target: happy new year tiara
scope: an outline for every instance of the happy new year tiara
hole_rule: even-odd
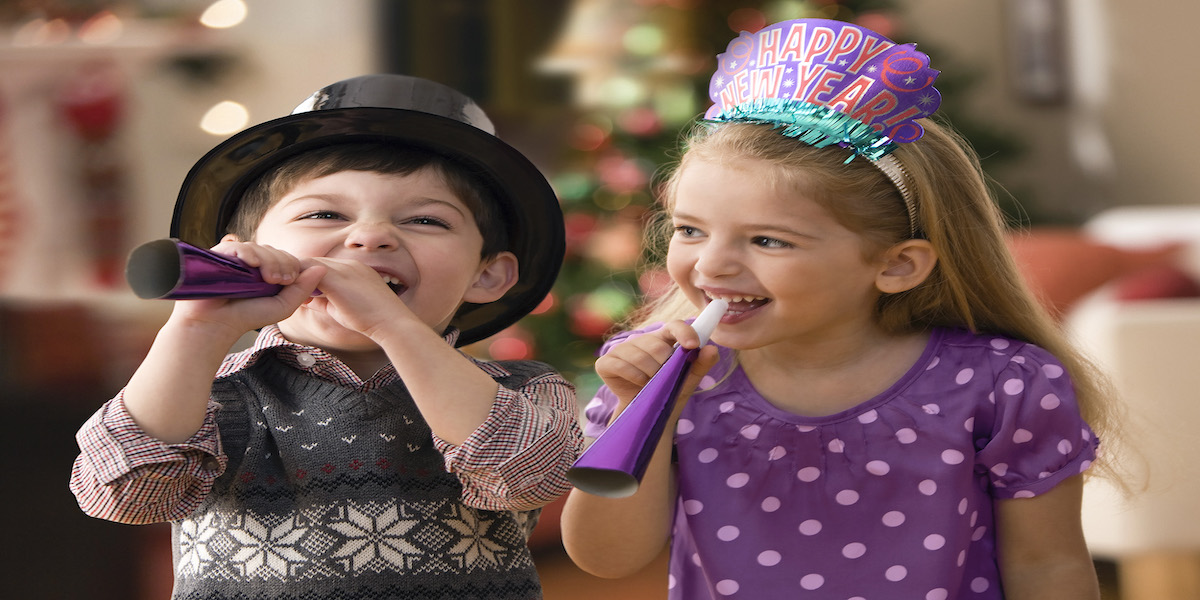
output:
[[[705,116],[706,121],[772,124],[784,135],[818,148],[835,145],[849,149],[855,155],[866,158],[887,176],[904,198],[912,235],[916,236],[916,205],[903,164],[890,154],[901,143],[913,142],[921,137],[925,130],[914,120],[931,115],[940,104],[940,93],[932,86],[939,72],[929,68],[929,58],[912,44],[899,45],[870,30],[840,21],[817,19],[799,19],[777,23],[754,33],[742,32],[718,57],[718,67],[710,81],[709,94],[714,103]]]

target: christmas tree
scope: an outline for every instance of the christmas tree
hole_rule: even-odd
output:
[[[548,70],[573,77],[580,116],[569,134],[570,157],[565,166],[549,176],[562,202],[567,232],[567,256],[553,292],[529,318],[471,349],[478,354],[495,359],[536,358],[549,362],[578,384],[580,397],[589,399],[599,383],[592,369],[599,346],[629,312],[663,285],[666,275],[652,268],[652,249],[644,234],[655,212],[655,176],[671,166],[681,133],[708,107],[707,86],[717,56],[740,31],[754,32],[769,24],[795,18],[825,18],[857,23],[901,43],[916,42],[928,53],[937,53],[902,32],[894,0],[779,0],[759,2],[720,0],[645,0],[633,1],[575,0],[559,38],[542,63]],[[938,86],[943,98],[940,111],[994,164],[1016,153],[1020,148],[1002,133],[975,123],[954,99],[975,81],[972,76],[940,60]]]

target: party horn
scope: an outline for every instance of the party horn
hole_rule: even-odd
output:
[[[252,267],[236,257],[219,254],[173,238],[167,238],[145,243],[132,251],[126,262],[126,279],[135,294],[142,299],[159,299],[180,300],[204,298],[250,298],[276,295],[284,286],[264,282],[258,268]]]
[[[578,489],[599,496],[614,498],[627,497],[636,492],[675,404],[682,384],[701,347],[705,344],[728,307],[728,301],[713,299],[692,324],[700,339],[700,347],[688,350],[678,346],[672,354],[626,408],[577,460],[567,474],[568,480]]]

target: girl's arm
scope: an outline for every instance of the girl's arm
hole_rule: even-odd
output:
[[[1006,598],[1013,600],[1047,599],[1064,600],[1098,600],[1100,596],[1094,565],[1085,542],[1080,518],[1083,486],[1083,475],[1077,475],[1059,484],[1050,491],[1032,498],[1002,500],[997,502],[998,548],[1001,574]]]
[[[680,399],[657,444],[643,479],[636,493],[626,498],[604,498],[575,489],[570,492],[561,517],[563,544],[570,557],[583,570],[600,577],[617,578],[630,575],[638,571],[659,555],[669,539],[676,493],[673,468],[671,462],[674,429],[685,403]],[[675,340],[688,349],[698,345],[694,330],[682,321],[675,321],[658,331],[631,339],[615,347],[597,361],[596,370],[619,399],[614,415],[614,420],[672,353]],[[703,375],[717,360],[716,347],[706,347],[699,355],[681,389],[681,395],[691,393]]]

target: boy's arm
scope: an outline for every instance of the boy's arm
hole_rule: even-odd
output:
[[[226,459],[220,448],[213,414],[215,409],[211,405],[203,427],[188,443],[169,446],[145,434],[130,418],[119,395],[107,403],[82,426],[76,436],[81,453],[74,462],[69,486],[83,512],[93,517],[129,524],[144,524],[177,520],[189,514],[203,501],[214,481],[224,470]]]
[[[574,387],[554,371],[549,371],[533,376],[511,389],[501,385],[489,416],[462,444],[453,445],[434,435],[435,446],[443,453],[447,470],[457,475],[464,486],[463,500],[469,505],[489,510],[527,510],[543,506],[570,490],[565,474],[577,457],[582,446],[582,437],[576,416],[577,402]],[[511,374],[504,366],[494,363],[481,363],[477,366],[499,379]]]

